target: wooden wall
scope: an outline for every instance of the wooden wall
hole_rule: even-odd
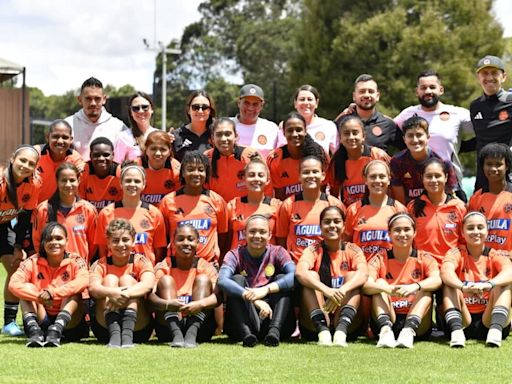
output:
[[[16,147],[23,143],[22,140],[22,89],[18,88],[0,88],[0,163],[4,164],[9,160],[10,156]],[[30,143],[29,118],[29,98],[27,89],[26,94],[25,101],[25,143]]]

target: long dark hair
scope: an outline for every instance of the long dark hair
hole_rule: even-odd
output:
[[[226,117],[222,117],[215,120],[211,126],[210,130],[211,132],[212,140],[213,142],[213,137],[216,129],[218,128],[220,124],[224,123],[228,123],[231,127],[233,131],[235,136],[237,135],[236,126],[233,120]],[[213,146],[213,150],[211,164],[212,177],[217,178],[219,177],[217,171],[217,163],[221,156],[220,152],[215,145]],[[242,152],[245,147],[238,146],[235,142],[233,151],[235,155],[235,157],[240,158]]]
[[[64,232],[66,239],[68,238],[68,234],[66,229],[64,225],[61,224],[54,221],[52,221],[47,224],[42,231],[40,243],[39,254],[40,257],[47,258],[47,254],[45,249],[45,245],[46,245],[48,241],[50,241],[52,233],[55,229],[60,229]]]
[[[138,91],[130,97],[128,101],[129,115],[130,125],[132,133],[135,139],[136,138],[137,138],[143,135],[143,134],[138,125],[134,119],[132,115],[131,106],[132,103],[135,98],[140,97],[146,99],[149,103],[153,112],[155,109],[154,104],[152,98],[147,94],[143,92],[139,91]],[[154,113],[151,118],[152,120],[154,115]]]
[[[341,144],[338,149],[333,156],[332,161],[334,161],[335,171],[335,179],[342,182],[347,179],[346,172],[346,162],[348,159],[348,154],[346,148]],[[342,129],[346,123],[353,120],[357,122],[360,126],[363,134],[365,133],[364,128],[364,124],[360,118],[354,115],[350,115],[343,118],[340,124],[339,133],[340,139]],[[363,154],[371,152],[371,147],[370,147],[363,143]]]
[[[47,210],[47,221],[48,223],[57,221],[57,215],[60,205],[60,194],[58,188],[55,193],[51,197],[48,201]],[[68,162],[64,162],[57,167],[56,172],[57,183],[61,174],[65,170],[71,170],[76,173],[77,178],[80,174],[77,168],[74,164]]]
[[[332,287],[331,262],[331,260],[327,246],[323,240],[321,241],[322,248],[322,258],[318,274],[319,272],[320,281],[328,287]],[[343,221],[345,220],[345,216],[343,212],[339,207],[335,206],[328,206],[321,211],[320,216],[320,224],[328,212],[332,210],[339,214]]]
[[[214,120],[216,116],[216,110],[214,101],[208,93],[204,90],[194,90],[188,97],[186,101],[185,113],[187,117],[187,121],[191,123],[191,118],[189,113],[189,109],[192,103],[193,99],[199,96],[202,96],[208,99],[210,104],[210,112],[209,117],[206,123],[206,127],[209,132],[210,127]]]
[[[429,196],[425,188],[419,197],[415,198],[413,205],[413,211],[414,217],[421,217],[425,216],[424,209],[427,203],[420,197],[423,195]],[[432,158],[427,160],[423,167],[421,174],[422,179],[426,169],[426,168],[432,164],[438,164],[442,168],[444,175],[448,176],[447,164],[443,161],[437,158]]]

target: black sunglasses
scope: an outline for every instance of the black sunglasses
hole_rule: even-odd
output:
[[[148,104],[144,105],[140,105],[136,106],[135,105],[130,107],[132,111],[132,112],[136,112],[143,111],[145,112],[149,110],[150,105]]]
[[[204,104],[193,104],[189,107],[191,107],[193,111],[199,111],[200,109],[204,111],[208,111],[212,108],[208,105]]]

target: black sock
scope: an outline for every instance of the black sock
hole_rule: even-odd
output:
[[[317,308],[310,312],[310,317],[314,324],[317,331],[318,332],[329,330],[328,326],[327,328],[327,323],[324,312],[321,309]]]
[[[185,335],[185,342],[194,343],[196,342],[197,334],[202,324],[206,317],[205,313],[204,312],[200,312],[193,315],[189,316],[188,323],[189,323],[188,328]]]
[[[509,313],[508,309],[504,306],[495,306],[492,311],[491,316],[490,330],[491,329],[497,329],[501,331],[502,331],[508,319]]]
[[[129,345],[133,344],[133,335],[137,318],[137,310],[130,308],[128,308],[123,311],[122,322],[122,328],[121,337],[122,345]]]
[[[105,314],[105,319],[108,328],[110,339],[108,344],[114,346],[121,346],[121,332],[120,313],[111,311]]]
[[[179,320],[178,313],[176,312],[167,312],[164,314],[164,318],[170,330],[171,335],[172,339],[172,342],[183,342],[184,340],[183,335],[181,329],[179,325]]]
[[[346,305],[341,308],[339,321],[336,327],[336,331],[341,331],[345,333],[346,334],[348,333],[348,329],[352,323],[352,322],[356,315],[356,310],[353,306],[347,305]]]
[[[415,332],[419,327],[421,322],[421,318],[419,316],[415,315],[410,315],[409,317],[408,315],[405,321],[404,328],[410,328]]]
[[[380,333],[380,330],[385,326],[389,326],[391,329],[393,325],[393,324],[391,321],[390,316],[387,314],[379,314],[376,320]]]
[[[18,309],[18,303],[16,302],[10,302],[4,301],[4,325],[6,325],[12,322],[15,322],[16,320]]]
[[[25,325],[27,332],[27,337],[29,338],[35,336],[40,336],[44,335],[38,323],[36,314],[30,312],[23,315],[23,321]]]
[[[61,335],[66,326],[69,322],[70,321],[72,316],[71,315],[68,311],[64,310],[62,310],[58,314],[54,323],[52,329],[54,329]]]
[[[445,321],[449,328],[451,332],[458,330],[462,330],[463,329],[462,322],[462,316],[460,310],[455,308],[449,308],[445,313]]]

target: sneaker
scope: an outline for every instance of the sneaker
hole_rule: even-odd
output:
[[[318,333],[318,345],[321,346],[331,346],[333,345],[330,331],[328,330],[323,330]]]
[[[392,330],[389,326],[386,326],[381,329],[377,345],[377,348],[394,348],[396,345],[394,334]]]
[[[253,347],[256,345],[258,340],[256,336],[252,334],[249,334],[243,338],[243,346],[246,347],[252,348]]]
[[[396,341],[397,342],[396,346],[400,348],[406,348],[410,349],[413,348],[414,338],[416,334],[414,330],[408,327],[402,329]]]
[[[60,347],[61,334],[53,325],[48,328],[48,330],[46,338],[45,347]]]
[[[185,341],[184,344],[184,348],[194,348],[198,347],[198,345],[196,341]]]
[[[492,328],[488,331],[486,342],[486,345],[490,347],[500,347],[502,342],[502,331],[498,329]]]
[[[455,348],[463,348],[465,345],[466,338],[462,329],[459,330],[451,331],[450,347]]]
[[[185,347],[185,345],[184,340],[180,339],[182,340],[172,341],[169,345],[173,348],[181,348]]]
[[[133,343],[129,343],[125,344],[122,344],[121,347],[123,349],[130,349],[135,347],[135,344]]]
[[[14,320],[10,323],[5,325],[2,329],[2,333],[12,337],[23,336],[24,334],[23,330],[22,330]]]
[[[35,335],[31,337],[27,340],[26,347],[31,348],[39,348],[44,347],[45,343],[44,344],[44,339],[43,335]]]
[[[335,331],[332,342],[334,346],[345,347],[349,346],[348,345],[346,339],[347,339],[347,335],[342,331]]]

